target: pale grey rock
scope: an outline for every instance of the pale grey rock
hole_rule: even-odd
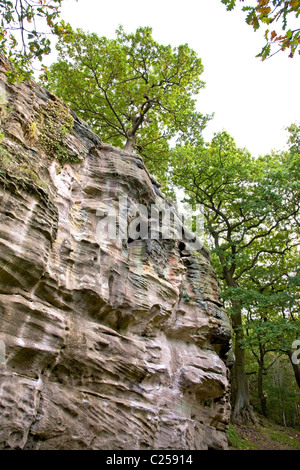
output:
[[[41,144],[42,134],[38,119],[51,103],[59,103],[56,98],[35,84],[8,85],[1,62],[0,81],[5,84],[7,108],[2,107],[2,121],[5,137],[1,143],[0,164],[0,340],[5,344],[6,362],[0,365],[0,449],[227,449],[226,431],[230,414],[227,356],[230,351],[231,332],[227,316],[220,303],[218,282],[211,266],[208,250],[204,247],[195,254],[186,252],[177,240],[104,240],[97,233],[99,209],[117,205],[118,198],[127,196],[130,207],[164,203],[154,179],[146,170],[140,157],[106,145],[73,113],[74,127],[59,143],[76,163],[60,164]]]

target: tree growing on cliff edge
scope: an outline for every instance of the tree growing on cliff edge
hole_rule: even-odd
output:
[[[178,138],[200,133],[208,118],[196,111],[195,98],[204,84],[199,78],[203,71],[201,59],[197,57],[196,53],[185,44],[174,48],[159,44],[152,38],[152,29],[148,27],[138,28],[134,34],[126,34],[121,26],[117,31],[117,38],[112,40],[78,30],[69,38],[62,39],[57,46],[59,53],[58,62],[51,66],[48,81],[44,84],[72,107],[76,113],[91,125],[104,141],[131,151],[135,150],[145,158],[150,169],[157,173],[159,167],[164,168],[168,157],[169,149],[168,141],[172,138]]]
[[[258,55],[264,60],[280,51],[288,50],[291,59],[297,51],[300,54],[299,44],[300,46],[300,27],[292,25],[296,23],[300,14],[300,0],[256,0],[257,5],[244,5],[241,9],[247,13],[246,22],[253,27],[256,32],[262,25],[266,25],[265,38],[267,42]],[[227,10],[231,10],[236,6],[237,0],[220,0],[227,6]],[[274,26],[275,23],[281,23],[281,27]],[[275,52],[272,52],[272,48],[276,48]],[[243,2],[244,0],[239,0]]]
[[[203,204],[206,230],[210,236],[213,249],[213,263],[223,286],[223,297],[228,303],[234,332],[236,361],[233,372],[233,421],[253,419],[246,372],[245,351],[242,346],[245,342],[244,312],[251,308],[262,314],[271,298],[268,292],[260,292],[260,280],[265,288],[278,290],[272,301],[275,306],[279,299],[284,303],[284,295],[280,296],[278,285],[274,279],[278,274],[280,281],[281,258],[288,256],[299,242],[299,214],[300,200],[299,167],[299,154],[291,151],[277,155],[273,154],[255,159],[246,150],[237,147],[232,137],[224,132],[216,135],[210,144],[187,145],[174,149],[172,163],[172,178],[175,185],[184,189],[190,203]],[[299,250],[296,254],[299,264]]]

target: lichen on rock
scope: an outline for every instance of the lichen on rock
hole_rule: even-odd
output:
[[[0,364],[0,449],[227,449],[226,429],[230,413],[227,359],[230,352],[231,330],[227,316],[220,302],[218,281],[212,269],[208,250],[204,247],[188,254],[182,249],[186,240],[106,238],[96,228],[106,215],[105,208],[113,208],[118,216],[121,209],[117,202],[126,198],[126,210],[134,212],[139,205],[160,207],[166,200],[155,189],[153,180],[140,157],[102,143],[86,124],[54,97],[34,83],[8,84],[0,60],[0,82],[4,87],[10,112],[3,124],[4,130],[0,158],[0,340],[5,346],[6,361]],[[61,116],[54,125],[52,112]],[[64,145],[62,154],[57,143]]]

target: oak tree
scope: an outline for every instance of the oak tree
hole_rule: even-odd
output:
[[[233,373],[233,420],[254,419],[250,402],[244,350],[242,346],[245,338],[244,317],[247,310],[255,308],[261,311],[270,300],[270,292],[280,265],[279,260],[295,249],[299,241],[299,228],[300,186],[298,174],[300,155],[289,152],[269,155],[254,159],[247,150],[237,147],[232,137],[225,132],[216,135],[210,144],[199,143],[195,145],[178,146],[173,152],[172,165],[172,178],[175,185],[183,188],[189,202],[204,205],[205,226],[210,238],[213,251],[213,263],[223,287],[223,296],[231,316],[234,333],[236,360]],[[261,294],[261,285],[268,289]],[[299,263],[299,251],[296,252]],[[278,265],[275,271],[274,264]]]
[[[273,255],[267,264],[259,263],[243,281],[243,286],[238,293],[243,300],[245,312],[244,323],[246,334],[242,345],[245,350],[250,352],[253,359],[251,369],[247,371],[252,374],[255,362],[257,369],[255,374],[257,382],[256,390],[260,404],[262,414],[266,416],[269,414],[267,396],[264,390],[264,380],[267,374],[274,364],[283,355],[287,356],[292,367],[296,383],[300,388],[300,366],[294,363],[292,345],[300,336],[300,319],[299,315],[300,297],[300,286],[299,253],[297,245],[283,250],[280,255]]]
[[[298,19],[300,14],[300,0],[256,0],[256,5],[248,5],[243,4],[242,10],[247,13],[246,22],[253,27],[256,32],[261,26],[266,25],[265,38],[267,42],[258,55],[264,60],[280,51],[289,51],[289,57],[293,58],[296,52],[300,53],[299,44],[300,46],[300,27]],[[220,0],[227,6],[227,10],[232,10],[237,4],[237,0]],[[244,4],[244,0],[241,0]]]
[[[186,138],[193,133],[200,133],[208,118],[197,111],[195,98],[204,84],[200,79],[203,69],[202,61],[193,50],[186,44],[174,47],[157,43],[152,36],[152,29],[148,27],[138,28],[135,33],[127,34],[121,26],[116,32],[117,38],[111,40],[105,37],[100,37],[94,33],[90,34],[78,29],[71,37],[62,38],[57,47],[59,54],[58,61],[51,66],[48,81],[45,85],[62,99],[100,135],[103,140],[116,146],[123,147],[130,152],[134,150],[145,158],[150,169],[157,173],[160,168],[165,168],[168,157],[170,139]]]
[[[59,21],[60,11],[62,0],[17,0],[13,1],[5,0],[0,0],[0,12],[1,16],[0,27],[0,50],[9,60],[12,65],[7,71],[10,80],[20,79],[27,79],[31,77],[33,72],[33,63],[36,58],[41,62],[44,56],[51,52],[51,35],[61,35],[70,32],[70,26],[63,21]]]

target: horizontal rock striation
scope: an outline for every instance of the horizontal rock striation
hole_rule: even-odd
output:
[[[5,360],[0,366],[0,449],[227,449],[226,431],[230,413],[228,377],[231,332],[228,320],[219,299],[219,289],[207,249],[187,250],[186,239],[107,238],[105,220],[110,209],[118,216],[124,210],[122,221],[136,213],[141,204],[150,210],[151,205],[172,207],[160,192],[156,182],[147,171],[140,157],[106,145],[78,118],[55,97],[34,83],[8,84],[5,74],[5,62],[2,58],[0,70],[0,113],[2,138],[0,153],[0,342],[5,345]],[[127,202],[122,210],[119,200]]]

